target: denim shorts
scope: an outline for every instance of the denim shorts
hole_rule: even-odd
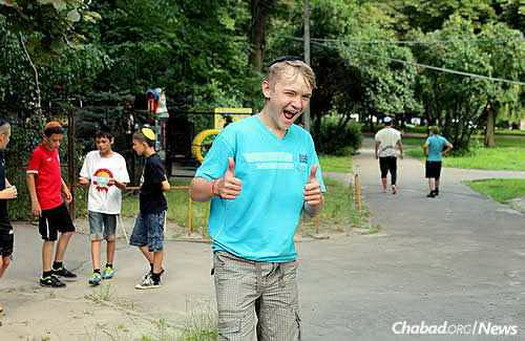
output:
[[[164,230],[166,219],[166,211],[162,211],[158,213],[140,213],[136,219],[132,234],[130,238],[130,245],[139,247],[148,246],[149,252],[158,252],[163,250]]]
[[[91,240],[100,240],[104,239],[109,240],[114,240],[116,231],[117,217],[119,215],[113,214],[109,214],[97,212],[88,211],[88,217],[89,221],[90,231]]]

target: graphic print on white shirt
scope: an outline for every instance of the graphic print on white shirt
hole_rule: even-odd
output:
[[[84,162],[79,176],[90,179],[90,184],[88,200],[88,211],[110,214],[120,214],[122,199],[121,191],[116,185],[109,185],[109,180],[113,179],[119,182],[129,183],[129,176],[127,171],[125,159],[119,154],[115,152],[109,157],[101,157],[99,150],[88,152]]]

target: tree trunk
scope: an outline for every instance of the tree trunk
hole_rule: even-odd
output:
[[[495,147],[495,138],[494,140],[495,126],[496,114],[493,106],[489,103],[488,103],[485,109],[486,115],[486,121],[485,138],[484,143],[486,147]]]
[[[21,33],[18,35],[18,39],[33,73],[34,78],[35,92],[36,98],[34,98],[35,102],[35,107],[34,109],[36,114],[42,117],[41,94],[40,86],[39,75],[38,71],[29,53],[25,43],[25,39]]]
[[[265,43],[266,26],[268,19],[268,14],[275,4],[275,0],[251,0],[251,14],[252,16],[249,36],[249,40],[251,48],[249,56],[249,63],[255,71],[262,71]]]

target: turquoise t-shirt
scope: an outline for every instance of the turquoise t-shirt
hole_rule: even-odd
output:
[[[234,201],[217,197],[212,198],[209,222],[209,233],[213,240],[213,251],[226,251],[244,259],[269,262],[288,262],[297,259],[293,238],[300,218],[304,203],[304,187],[307,183],[311,167],[319,163],[312,138],[308,132],[296,125],[291,126],[284,138],[280,139],[269,130],[256,115],[229,125],[217,136],[203,163],[197,171],[195,176],[210,180],[222,177],[228,166],[228,158],[233,157],[235,161],[235,176],[242,181],[242,191]],[[319,167],[316,176],[324,193],[325,188]]]
[[[442,136],[440,135],[432,135],[427,138],[426,143],[428,147],[428,151],[427,160],[430,161],[442,161],[442,152],[445,146],[449,144],[448,140]]]

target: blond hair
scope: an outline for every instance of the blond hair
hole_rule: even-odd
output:
[[[301,74],[304,78],[304,79],[311,89],[315,89],[316,85],[315,74],[310,66],[304,62],[300,60],[284,60],[272,64],[269,66],[267,75],[265,76],[264,80],[268,81],[271,86],[273,86],[277,80],[281,78],[284,74],[292,78],[294,78]]]

